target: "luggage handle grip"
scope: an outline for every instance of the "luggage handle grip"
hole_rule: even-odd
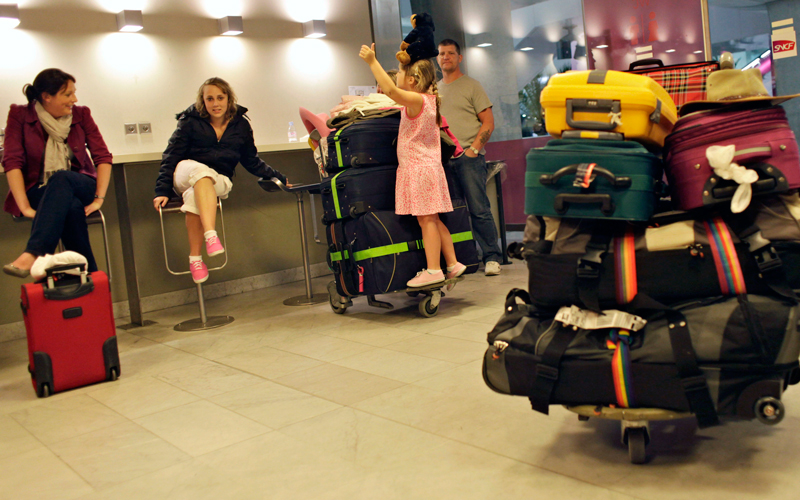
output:
[[[664,67],[663,61],[657,58],[648,58],[632,62],[629,66],[629,71],[633,70],[637,67],[642,66],[648,66],[655,65],[659,67]]]
[[[600,211],[605,216],[610,216],[615,212],[615,207],[610,194],[558,194],[554,201],[554,210],[560,215],[564,215],[568,210],[570,204],[600,204]]]
[[[563,177],[567,175],[573,175],[577,173],[580,164],[574,164],[563,167],[551,175],[545,174],[540,176],[539,182],[544,185],[554,185]],[[624,176],[617,177],[610,171],[602,167],[596,166],[591,172],[606,179],[615,187],[626,188],[630,187],[632,182],[630,177]]]
[[[777,186],[777,181],[772,178],[767,179],[762,179],[752,184],[752,189],[754,194],[773,191]],[[718,187],[712,189],[712,197],[717,200],[727,200],[732,198],[739,184],[731,186]]]
[[[567,125],[574,129],[584,129],[589,130],[612,131],[618,126],[615,122],[584,121],[575,121],[573,118],[575,112],[612,113],[617,114],[621,112],[620,103],[618,100],[577,99],[576,99],[567,99],[566,104],[566,117]]]

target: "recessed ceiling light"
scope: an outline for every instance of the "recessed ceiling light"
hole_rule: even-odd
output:
[[[676,51],[676,49],[669,49],[664,51],[667,53],[672,53]]]
[[[600,49],[605,48],[609,47],[608,46],[607,44],[601,44],[603,45],[598,45],[596,48]]]
[[[523,51],[530,51],[535,49],[532,47],[523,47],[518,50]]]

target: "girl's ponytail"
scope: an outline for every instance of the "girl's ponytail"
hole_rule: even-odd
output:
[[[434,78],[434,80],[431,85],[432,94],[436,97],[436,119],[437,125],[441,126],[442,124],[440,111],[441,99],[438,93],[438,87],[437,83]]]

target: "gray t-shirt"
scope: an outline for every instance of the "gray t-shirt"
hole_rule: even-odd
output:
[[[458,140],[464,150],[469,147],[475,139],[480,129],[481,125],[477,115],[486,109],[490,108],[492,104],[480,83],[467,75],[463,75],[453,82],[448,84],[441,80],[437,84],[441,102],[440,112],[447,120],[450,129]],[[480,153],[486,153],[483,149]]]

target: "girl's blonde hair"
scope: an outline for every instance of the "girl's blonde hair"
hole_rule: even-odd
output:
[[[228,106],[224,118],[226,122],[235,116],[238,109],[236,96],[233,91],[231,86],[224,80],[218,77],[213,77],[206,80],[199,88],[196,100],[195,107],[201,117],[208,118],[209,116],[204,103],[204,89],[206,86],[213,85],[220,89],[228,98]]]
[[[401,66],[406,75],[414,78],[416,82],[414,88],[418,92],[431,94],[436,96],[436,123],[441,126],[440,104],[441,100],[438,91],[435,69],[432,62],[427,59],[422,59],[417,61],[409,66]]]

